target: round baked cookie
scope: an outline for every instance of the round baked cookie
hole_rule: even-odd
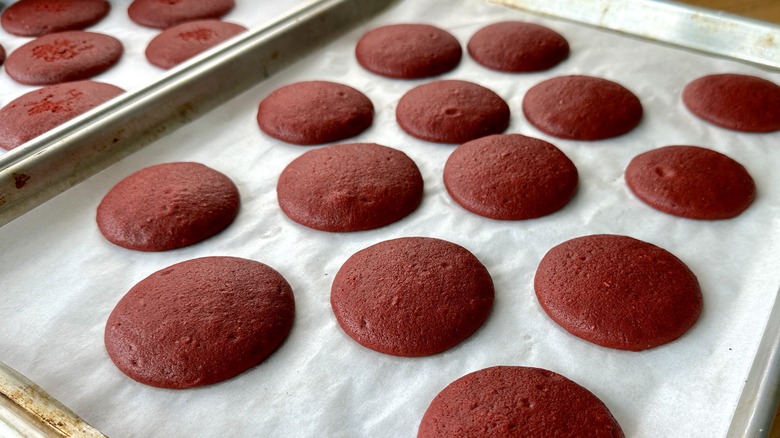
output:
[[[5,9],[0,17],[0,23],[4,30],[14,35],[32,37],[52,33],[73,30],[80,30],[98,23],[109,13],[111,7],[109,2],[105,0],[19,0]]]
[[[694,146],[667,146],[640,154],[631,161],[626,169],[625,178],[628,186],[637,197],[652,207],[673,215],[695,219],[723,219],[735,217],[749,207],[755,197],[756,187],[752,178],[744,167],[726,155],[705,148]]]
[[[358,42],[355,50],[357,61],[366,69],[376,74],[392,78],[410,79],[436,76],[450,71],[457,67],[462,57],[462,49],[459,42],[449,33],[437,27],[424,24],[394,24],[376,28],[363,35]]]
[[[567,41],[562,35],[547,27],[532,23],[515,21],[509,21],[492,24],[484,27],[475,33],[468,42],[467,49],[472,58],[480,64],[491,69],[506,72],[531,72],[547,70],[555,66],[567,58],[569,54],[569,46]]]
[[[600,140],[625,134],[635,128],[642,119],[643,109],[639,99],[630,91],[617,83],[601,78],[574,75],[557,77],[542,82],[529,89],[523,100],[522,107],[525,114],[530,123],[543,132],[560,138],[578,140]]]
[[[247,30],[246,28],[240,25],[216,20],[200,20],[183,23],[166,29],[150,41],[145,52],[146,57],[152,64],[165,69],[171,68]]]
[[[9,77],[20,83],[30,85],[48,85],[91,78],[106,71],[118,62],[123,52],[123,47],[119,40],[105,34],[81,31],[69,31],[44,35],[18,48],[9,55],[5,67]]]
[[[780,130],[780,86],[770,81],[755,76],[736,74],[715,74],[698,78],[687,85],[684,89],[682,95],[683,103],[693,114],[706,121],[721,127],[734,130],[752,132],[768,132]]]
[[[293,293],[288,283],[278,272],[266,265],[252,260],[230,257],[204,257],[178,263],[156,272],[136,284],[118,303],[108,318],[104,335],[105,345],[111,359],[122,372],[138,382],[162,388],[181,389],[206,385],[229,379],[259,364],[281,345],[292,327],[295,308]]]
[[[517,366],[496,366],[473,372],[453,381],[434,398],[425,412],[418,430],[418,438],[484,437],[559,437],[620,438],[625,436],[620,426],[604,403],[587,389],[559,374],[545,369]]]
[[[0,47],[0,66],[4,63],[6,55],[6,53],[4,48],[1,44]]]
[[[508,127],[510,116],[509,107],[503,99],[491,90],[474,83],[458,80],[440,80],[418,86],[407,92],[400,100],[396,109],[396,118],[400,127],[410,135],[427,141],[443,143],[462,143],[488,135],[501,133]]]
[[[290,143],[301,145],[314,145],[337,141],[356,136],[369,127],[373,120],[373,104],[363,93],[351,87],[338,83],[323,81],[306,81],[288,85],[275,90],[260,103],[257,116],[257,121],[262,131],[274,138]]]
[[[109,84],[91,81],[78,81],[44,87],[27,93],[13,100],[0,110],[0,147],[10,150],[91,109],[123,93],[124,90]]]
[[[489,273],[476,257],[463,247],[443,240],[423,237],[406,237],[381,242],[357,252],[346,261],[335,276],[331,291],[331,305],[339,325],[355,341],[368,348],[386,354],[409,357],[433,355],[449,349],[473,334],[486,320],[492,308],[494,297],[493,283]]]
[[[128,14],[130,19],[137,24],[148,27],[164,29],[184,22],[205,19],[218,19],[230,12],[235,6],[235,0],[135,0],[128,6]]]
[[[97,208],[97,224],[101,232],[110,242],[128,249],[144,251],[164,251],[191,245],[215,235],[230,225],[238,213],[240,201],[238,189],[227,176],[202,164],[187,162],[177,162],[155,165],[139,170],[116,184],[105,196]]]
[[[319,230],[335,232],[357,231],[376,228],[398,221],[416,209],[421,202],[423,191],[423,179],[417,166],[408,156],[399,150],[375,144],[360,143],[330,146],[308,151],[290,163],[281,174],[277,187],[278,202],[283,212],[291,219],[298,223]]]
[[[534,281],[535,292],[542,308],[555,322],[574,335],[599,345],[616,349],[638,351],[658,346],[672,341],[683,335],[697,320],[702,308],[702,297],[697,278],[683,262],[667,251],[649,243],[625,236],[615,235],[589,235],[565,241],[549,250],[538,266]]]
[[[557,148],[548,142],[518,134],[488,136],[468,142],[456,148],[447,161],[444,170],[444,183],[448,192],[456,202],[469,211],[488,218],[503,220],[519,220],[539,217],[555,212],[564,206],[574,195],[578,182],[578,172],[571,160]]]

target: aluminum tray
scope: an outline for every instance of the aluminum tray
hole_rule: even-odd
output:
[[[774,24],[667,0],[492,0],[497,3],[532,12],[566,19],[661,42],[667,43],[712,54],[750,62],[774,68],[780,68],[780,26]]]
[[[0,157],[0,222],[1,226],[124,157],[214,108],[316,49],[326,42],[388,6],[393,0],[319,0],[292,11],[269,25],[243,34],[230,42],[193,59],[150,85],[135,92],[125,94],[100,107],[56,128],[5,154]]]
[[[751,19],[727,13],[666,0],[491,0],[497,3],[534,13],[552,16],[648,39],[710,54],[749,62],[774,69],[780,68],[780,25]],[[745,385],[741,399],[733,417],[729,437],[766,437],[770,432],[780,400],[780,304],[775,303],[759,351]]]
[[[32,141],[25,146],[0,157],[0,224],[8,223],[31,209],[115,162],[197,118],[316,49],[326,40],[345,31],[347,27],[371,16],[393,2],[386,0],[326,0],[315,2],[291,13],[265,28],[253,31],[218,50],[212,51],[173,71],[161,80],[137,92],[127,94],[91,112]],[[777,351],[780,315],[776,304],[772,310],[763,338],[734,416],[729,436],[765,436],[769,429],[777,400],[776,394],[778,362]],[[739,36],[748,20],[719,16],[732,24],[724,27],[725,31]],[[667,3],[638,1],[621,3],[642,4],[646,7],[669,8]],[[700,12],[692,8],[688,10],[690,18]],[[726,57],[730,53],[716,53]]]

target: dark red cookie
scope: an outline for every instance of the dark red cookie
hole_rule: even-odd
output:
[[[438,239],[419,237],[407,237],[381,242],[357,252],[347,260],[337,273],[331,289],[331,304],[338,323],[349,336],[365,347],[387,354],[410,357],[433,355],[449,349],[473,334],[484,322],[491,311],[494,297],[493,282],[488,272],[475,256],[463,247]]]
[[[753,180],[744,167],[729,157],[711,150],[695,146],[668,146],[646,152],[635,157],[628,166],[625,173],[626,182],[637,197],[654,208],[673,215],[696,219],[723,219],[735,217],[748,208],[754,199],[756,188]]]
[[[496,366],[470,373],[456,380],[443,389],[433,400],[424,414],[418,432],[418,438],[485,437],[557,437],[622,438],[625,434],[605,404],[587,389],[559,374],[544,369],[518,366]]]
[[[166,29],[150,41],[145,52],[146,57],[152,64],[162,68],[169,69],[247,30],[246,28],[240,25],[216,20],[200,20],[180,24]]]
[[[697,278],[682,261],[664,249],[630,237],[615,235],[589,235],[564,242],[549,250],[538,266],[534,282],[537,297],[543,309],[553,320],[575,336],[602,346],[624,350],[638,351],[658,346],[672,341],[683,335],[697,320],[702,308],[702,297]]]
[[[10,150],[67,121],[78,116],[124,92],[124,90],[109,84],[91,81],[78,81],[44,87],[27,93],[15,99],[0,110],[0,147]]]
[[[3,11],[0,22],[5,30],[12,34],[22,36],[38,36],[51,33],[73,30],[80,30],[96,24],[104,18],[110,11],[110,3],[105,0],[19,0]]]
[[[285,142],[302,145],[312,145],[333,142],[356,136],[369,127],[373,120],[373,104],[363,93],[346,85],[323,81],[310,81],[291,84],[275,90],[260,103],[257,116],[257,121],[261,129],[267,134]]]
[[[286,215],[296,222],[315,229],[334,232],[358,231],[380,227],[399,220],[415,210],[420,203],[423,192],[423,179],[415,163],[403,152],[388,147],[375,144],[361,143],[338,145],[308,151],[289,164],[282,173],[278,182],[277,191],[280,207]]]
[[[462,143],[488,135],[501,133],[508,127],[510,115],[509,107],[503,99],[491,90],[473,83],[459,80],[440,80],[418,86],[409,91],[400,99],[396,111],[396,119],[401,128],[412,136],[428,141],[443,143]]]
[[[169,27],[189,21],[205,19],[218,19],[230,12],[235,6],[235,0],[135,0],[128,6],[128,14],[131,20],[140,25],[155,28],[165,29]]]
[[[701,77],[691,82],[684,89],[682,95],[683,102],[692,113],[702,119],[721,127],[734,130],[752,132],[768,132],[780,130],[780,86],[767,80],[753,76],[736,74],[717,74]]]
[[[20,47],[9,55],[5,67],[8,75],[20,83],[30,85],[48,85],[90,78],[106,71],[118,62],[123,52],[123,47],[119,40],[107,35],[97,33],[80,31],[69,31],[44,35]]]
[[[422,24],[396,24],[383,26],[372,30],[361,37],[355,51],[357,60],[363,67],[372,72],[386,77],[408,79],[436,76],[452,70],[459,64],[462,56],[462,49],[457,39],[447,32],[434,26]]]
[[[0,66],[4,63],[6,55],[5,49],[4,49],[2,45],[0,45]]]
[[[518,220],[540,217],[559,210],[571,199],[577,187],[578,173],[573,163],[555,146],[545,141],[517,134],[486,136],[461,145],[451,154],[444,167],[444,183],[447,190],[456,202],[471,212],[493,219],[506,220]]]
[[[231,224],[238,212],[240,201],[238,189],[227,176],[202,164],[187,162],[177,162],[151,166],[135,172],[118,183],[107,193],[98,207],[96,220],[101,233],[114,244],[130,249],[144,251],[164,251],[191,245],[217,234]]]
[[[492,24],[481,29],[472,36],[467,46],[469,52],[473,59],[482,65],[491,69],[508,72],[530,72],[547,70],[555,66],[568,57],[569,53],[569,46],[567,41],[563,36],[549,28],[540,25],[524,22],[511,21]]]
[[[292,326],[295,308],[293,293],[288,283],[277,271],[259,262],[233,257],[205,257],[182,262],[157,271],[135,285],[117,304],[108,319],[105,331],[105,343],[109,356],[119,369],[134,380],[151,386],[178,389],[207,385],[231,378],[260,363],[282,344]]]
[[[642,118],[643,108],[638,98],[630,91],[617,83],[600,78],[584,76],[561,76],[541,82],[530,89],[524,97],[522,106],[527,119],[538,129],[548,134],[565,139],[584,140],[598,140],[618,136],[630,131],[638,125]]]

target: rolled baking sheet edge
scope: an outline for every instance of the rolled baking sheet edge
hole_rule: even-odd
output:
[[[780,301],[776,299],[774,304],[757,352],[744,386],[730,425],[728,437],[760,438],[769,436],[774,420],[780,396]]]
[[[496,3],[531,12],[569,20],[703,52],[708,54],[730,58],[780,70],[780,26],[774,24],[727,13],[666,0],[489,0]]]
[[[25,437],[68,437],[91,438],[106,438],[103,434],[91,426],[37,385],[16,371],[0,362],[0,422],[8,428],[14,435]]]

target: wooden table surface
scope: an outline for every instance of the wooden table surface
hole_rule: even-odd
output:
[[[686,3],[703,7],[726,11],[745,16],[771,22],[780,23],[780,0],[678,0]]]
[[[748,17],[780,24],[780,0],[678,0],[683,2],[698,6],[726,11]],[[780,438],[780,408],[775,415],[775,422],[768,438]]]

